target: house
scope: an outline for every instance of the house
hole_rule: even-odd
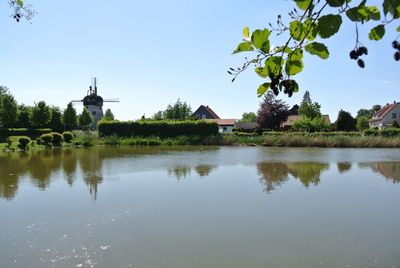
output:
[[[236,119],[205,119],[205,121],[211,122],[215,122],[218,124],[219,128],[219,132],[222,133],[232,133],[236,122]]]
[[[220,119],[220,117],[208,106],[201,105],[192,115],[193,118],[202,119]]]
[[[285,130],[289,130],[292,129],[293,125],[295,121],[301,119],[302,116],[300,115],[289,115],[286,121],[281,124],[281,128]],[[325,122],[329,124],[331,123],[329,115],[322,115],[322,118],[323,116]]]
[[[370,128],[374,128],[376,127],[380,129],[387,127],[390,127],[394,121],[399,122],[400,114],[400,103],[395,101],[391,104],[389,104],[389,103],[384,106],[378,111],[374,113],[373,117],[369,120],[369,124]]]

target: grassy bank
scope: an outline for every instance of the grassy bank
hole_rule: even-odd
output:
[[[235,145],[258,146],[299,147],[347,148],[400,148],[400,137],[365,136],[343,133],[328,134],[324,133],[320,135],[316,134],[298,133],[265,133],[264,135],[240,134],[215,135],[206,137],[200,136],[180,136],[172,138],[146,137],[120,137],[116,135],[112,135],[107,137],[99,137],[96,132],[74,131],[74,137],[72,141],[67,143],[63,141],[60,145],[63,147],[81,147],[101,145],[116,146],[120,145],[141,146],[169,146],[202,145],[228,146]],[[19,136],[10,136],[11,144],[10,148],[6,143],[0,143],[0,150],[19,150],[18,143]],[[32,140],[29,145],[29,149],[44,149],[49,147]]]

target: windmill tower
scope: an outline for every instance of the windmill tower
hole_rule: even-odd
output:
[[[89,86],[89,90],[87,91],[87,95],[81,100],[73,100],[70,102],[83,102],[84,107],[88,109],[93,118],[93,122],[91,126],[92,129],[96,128],[97,122],[102,119],[103,115],[103,103],[106,102],[119,102],[119,99],[103,99],[99,94],[98,96],[97,83],[97,78],[93,78],[92,81],[92,86]]]

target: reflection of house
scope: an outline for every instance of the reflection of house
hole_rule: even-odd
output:
[[[211,122],[215,122],[218,124],[219,128],[219,132],[222,133],[229,133],[233,132],[233,129],[235,125],[236,121],[236,119],[207,119],[205,120]]]
[[[288,130],[292,128],[295,121],[300,119],[303,117],[300,115],[289,115],[286,121],[281,124],[281,128]],[[329,124],[331,123],[329,116],[330,115],[322,115],[322,118],[323,116],[325,122]]]
[[[193,118],[202,119],[220,119],[220,118],[212,109],[207,106],[201,105],[192,115]]]
[[[370,128],[378,127],[379,128],[389,127],[392,125],[393,121],[395,121],[399,122],[400,112],[400,103],[396,102],[395,102],[391,104],[387,104],[378,111],[374,113],[373,117],[369,120],[369,124]]]

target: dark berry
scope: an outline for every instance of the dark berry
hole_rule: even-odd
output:
[[[394,55],[394,57],[396,61],[400,61],[400,53],[398,50]]]
[[[396,40],[392,42],[392,46],[394,49],[398,49],[399,44],[398,43]]]
[[[361,55],[368,55],[368,49],[365,47],[361,47],[359,48]]]
[[[355,50],[352,50],[350,53],[350,58],[354,60],[358,58],[357,53]]]
[[[365,66],[365,64],[363,60],[362,59],[358,59],[358,61],[357,62],[360,68],[364,68]]]

